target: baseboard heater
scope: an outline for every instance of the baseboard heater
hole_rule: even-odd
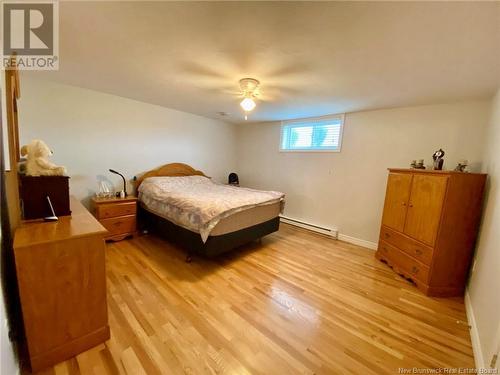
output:
[[[288,217],[280,215],[280,220],[281,222],[296,226],[302,228],[315,232],[330,236],[331,237],[337,239],[338,237],[338,230],[336,229],[328,228],[309,223]]]

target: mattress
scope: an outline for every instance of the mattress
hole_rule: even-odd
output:
[[[209,235],[219,235],[264,222],[279,215],[283,208],[284,202],[284,194],[276,191],[265,191],[219,184],[204,176],[186,176],[182,177],[154,177],[146,178],[139,187],[139,199],[141,206],[150,212],[186,229],[200,234],[203,242],[207,240]]]
[[[218,236],[233,232],[266,222],[280,215],[281,209],[281,202],[277,202],[268,205],[258,206],[234,213],[220,220],[210,232],[210,236]],[[161,212],[156,212],[142,204],[140,205],[148,211],[162,218],[169,220],[169,218]]]

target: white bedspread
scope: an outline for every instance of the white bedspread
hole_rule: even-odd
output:
[[[185,177],[154,177],[146,178],[139,187],[139,199],[147,209],[186,229],[200,233],[202,239],[205,243],[211,231],[220,220],[233,214],[256,206],[284,202],[284,194],[276,191],[264,191],[219,184],[203,176],[189,176]]]

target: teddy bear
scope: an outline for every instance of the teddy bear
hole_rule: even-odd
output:
[[[61,176],[66,175],[66,168],[62,166],[58,166],[50,162],[49,158],[53,153],[46,144],[46,143],[40,140],[32,140],[28,145],[24,145],[21,149],[21,155],[26,157],[27,159],[23,168],[27,176]]]

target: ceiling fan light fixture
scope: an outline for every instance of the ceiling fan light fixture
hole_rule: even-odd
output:
[[[248,98],[244,98],[241,102],[240,105],[243,109],[244,111],[249,112],[253,110],[256,106],[256,105],[255,101],[251,98],[247,97]]]
[[[244,78],[239,81],[241,93],[244,98],[240,103],[240,107],[241,106],[245,112],[245,120],[249,119],[248,118],[248,113],[253,110],[256,106],[255,97],[258,97],[259,94],[258,89],[260,82],[253,78]]]
[[[254,93],[257,89],[260,84],[260,83],[257,79],[251,78],[244,78],[239,81],[239,82],[241,90],[246,93]]]

